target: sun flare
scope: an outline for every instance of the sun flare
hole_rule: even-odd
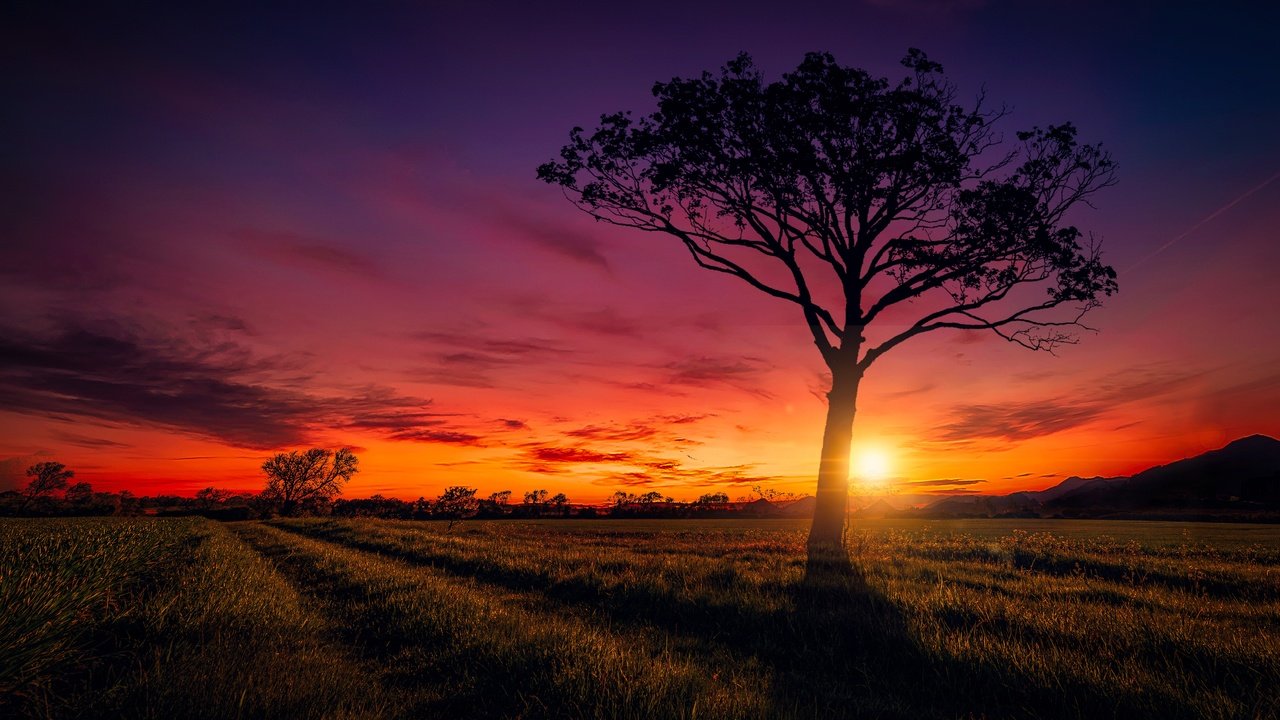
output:
[[[863,449],[854,457],[853,474],[855,481],[864,485],[877,486],[883,485],[888,479],[891,471],[891,463],[887,453],[879,449]]]

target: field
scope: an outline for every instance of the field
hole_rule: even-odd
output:
[[[804,718],[827,717],[1275,717],[1280,701],[1280,526],[1049,521],[859,522],[848,538],[856,573],[805,577],[803,524],[789,521],[576,521],[439,523],[314,519],[230,524],[186,519],[4,520],[0,533],[0,715],[22,717],[239,717],[342,718],[423,717]]]

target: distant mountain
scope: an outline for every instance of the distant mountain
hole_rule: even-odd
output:
[[[882,498],[867,506],[853,512],[852,516],[858,518],[883,518],[898,514],[899,510]]]
[[[982,495],[964,495],[946,496],[917,511],[919,515],[929,517],[964,517],[991,516],[1015,514],[1029,514],[1034,516],[1041,503],[1027,493],[1016,493],[1009,495],[998,496]]]
[[[805,496],[780,507],[776,509],[776,514],[781,517],[800,518],[812,518],[816,505],[816,498],[812,496]]]
[[[1090,491],[1126,482],[1129,478],[1121,477],[1106,478],[1099,476],[1091,478],[1084,478],[1077,476],[1072,476],[1049,488],[1039,491],[1029,491],[1024,493],[1043,503],[1051,501],[1074,493],[1078,491]]]
[[[892,513],[876,505],[854,514],[862,517],[895,515],[928,518],[1065,516],[1072,517],[1160,517],[1171,519],[1280,520],[1280,440],[1260,434],[1239,439],[1217,450],[1146,470],[1131,477],[1070,477],[1049,488],[997,496],[973,494],[943,496],[918,509]]]
[[[1235,441],[1217,450],[1143,471],[1123,483],[1086,484],[1046,502],[1048,508],[1097,511],[1108,508],[1120,511],[1159,509],[1280,509],[1280,440],[1262,435],[1253,435]]]

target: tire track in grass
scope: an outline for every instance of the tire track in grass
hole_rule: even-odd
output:
[[[396,669],[391,672],[399,682],[420,692],[402,716],[483,717],[757,717],[769,715],[767,685],[759,677],[716,679],[704,668],[639,636],[621,634],[578,617],[536,611],[537,599],[527,593],[503,592],[418,565],[309,538],[257,524],[243,529],[244,536],[344,627],[348,641]]]
[[[382,718],[386,695],[347,649],[332,642],[322,618],[303,603],[302,598],[273,565],[240,540],[227,526],[202,519],[194,537],[198,540],[157,587],[157,595],[141,609],[148,636],[138,667],[104,698],[98,698],[87,717],[212,718],[235,717],[344,718]]]
[[[626,558],[603,561],[558,558],[553,562],[518,565],[509,563],[531,559],[518,548],[502,548],[506,562],[487,557],[483,548],[454,546],[446,547],[448,539],[433,535],[415,535],[412,529],[399,529],[374,535],[360,534],[363,529],[336,523],[298,523],[272,525],[294,534],[395,559],[463,578],[468,578],[507,592],[535,592],[565,612],[575,607],[589,610],[612,622],[638,626],[642,631],[658,627],[675,633],[715,631],[720,640],[730,641],[736,629],[743,629],[744,650],[751,652],[761,640],[760,627],[785,621],[787,608],[771,604],[767,607],[747,607],[741,601],[741,591],[746,590],[734,571],[719,568],[705,579],[722,586],[724,592],[720,602],[679,597],[672,589],[659,587],[653,582],[657,567],[645,567]],[[638,566],[647,583],[604,577],[615,569],[635,570]],[[774,596],[771,602],[786,599]]]
[[[692,655],[723,657],[730,663],[764,664],[773,680],[773,717],[946,717],[945,711],[920,699],[916,683],[904,683],[896,673],[877,673],[885,661],[897,663],[914,676],[931,669],[886,603],[854,578],[843,578],[822,588],[800,583],[777,599],[781,604],[764,607],[733,603],[733,574],[716,573],[719,582],[726,584],[724,603],[702,604],[641,584],[600,585],[596,579],[574,575],[562,578],[542,569],[504,568],[482,559],[413,552],[389,539],[363,538],[350,533],[359,529],[327,522],[288,522],[272,524],[272,528],[314,541],[378,556],[488,588],[487,592],[532,596],[555,613],[577,616],[658,637]],[[847,669],[852,656],[856,678],[838,677],[834,668]]]
[[[488,548],[427,534],[327,522],[307,522],[282,525],[289,532],[408,561],[418,565],[476,580],[502,590],[539,591],[571,612],[587,606],[600,616],[628,626],[666,630],[668,635],[689,634],[689,641],[723,646],[737,653],[758,656],[775,669],[775,684],[795,686],[793,695],[833,698],[856,703],[871,697],[889,696],[898,710],[923,701],[872,675],[886,666],[917,674],[923,682],[936,673],[945,685],[971,686],[966,691],[998,695],[1013,708],[1037,706],[1049,715],[1073,716],[1072,708],[1054,702],[1068,688],[1080,703],[1080,713],[1126,708],[1141,716],[1181,705],[1182,691],[1175,687],[1108,688],[1095,683],[1110,663],[1062,675],[1033,665],[1027,669],[1036,679],[1011,670],[1004,660],[965,648],[947,650],[923,648],[883,606],[867,605],[867,597],[827,595],[827,599],[792,596],[793,606],[744,608],[730,607],[718,618],[707,607],[679,596],[675,588],[611,585],[600,578],[565,576],[555,557],[539,563],[518,552],[495,553]],[[980,617],[964,604],[953,608],[956,617],[938,617],[938,608],[919,607],[926,632],[943,632],[949,644],[977,642],[979,648],[1000,645],[1009,662],[1038,648],[1080,661],[1078,628],[1062,627],[1011,614],[1016,608],[988,607]],[[1206,695],[1230,688],[1245,689],[1250,683],[1231,680],[1240,660],[1179,645],[1185,673],[1209,664],[1231,666],[1185,699],[1210,700]],[[824,684],[823,657],[833,665],[869,674],[866,682],[838,689]],[[892,563],[882,580],[903,589],[902,583],[917,585],[906,568]],[[825,646],[856,653],[852,662],[838,652],[814,653],[808,648]],[[885,614],[890,630],[859,616],[864,609],[872,619]],[[949,706],[959,713],[965,704],[936,699],[934,710]],[[833,608],[830,601],[852,604],[852,610]],[[697,620],[706,617],[711,627],[699,627]],[[1130,639],[1142,648],[1142,633]],[[841,638],[855,628],[856,640]],[[981,626],[986,637],[973,633]],[[1155,669],[1142,660],[1142,669]],[[1096,650],[1110,649],[1106,642]]]

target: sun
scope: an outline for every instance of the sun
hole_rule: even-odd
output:
[[[853,477],[855,481],[865,485],[881,486],[888,480],[891,470],[891,464],[888,454],[882,450],[876,449],[863,449],[855,456],[853,466]]]

